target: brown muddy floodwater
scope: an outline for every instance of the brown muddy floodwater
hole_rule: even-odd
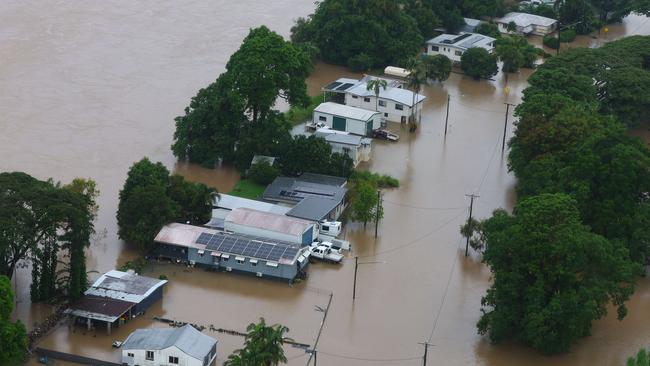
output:
[[[411,135],[398,124],[389,126],[403,137],[396,145],[377,141],[368,169],[397,176],[403,186],[385,193],[385,215],[376,241],[370,227],[348,224],[345,236],[351,241],[360,260],[356,303],[352,302],[353,261],[348,260],[341,266],[314,264],[306,281],[294,286],[237,275],[213,273],[166,264],[155,265],[145,273],[154,277],[164,273],[171,279],[163,300],[141,317],[107,337],[102,330],[87,333],[81,328],[58,327],[39,346],[118,362],[118,352],[109,346],[114,339],[123,339],[135,328],[164,326],[151,320],[152,315],[240,330],[259,317],[287,325],[296,341],[313,344],[323,315],[314,306],[326,306],[330,290],[335,294],[318,348],[318,365],[420,365],[423,348],[417,343],[428,340],[435,345],[429,351],[429,365],[618,365],[640,347],[650,345],[650,279],[641,279],[625,320],[618,323],[613,315],[594,323],[593,336],[580,341],[569,354],[547,357],[513,344],[494,346],[476,333],[480,299],[489,283],[489,272],[474,254],[467,259],[457,229],[467,214],[468,193],[478,193],[473,212],[483,218],[497,207],[513,207],[515,178],[508,174],[501,143],[506,102],[518,103],[530,70],[509,76],[509,95],[504,94],[505,78],[478,82],[454,73],[447,82],[426,88],[427,99],[420,129]],[[88,252],[88,269],[104,272],[138,255],[116,238],[116,211],[119,191],[130,164],[146,155],[189,178],[228,191],[240,176],[232,169],[209,170],[175,162],[169,148],[174,128],[173,118],[180,114],[196,91],[215,79],[250,28],[263,24],[286,36],[294,18],[311,13],[314,2],[301,0],[184,1],[182,6],[173,1],[62,1],[50,2],[7,0],[0,2],[0,171],[25,171],[37,177],[66,181],[78,176],[95,178],[101,190],[98,235]],[[633,15],[598,38],[586,36],[569,46],[596,46],[626,34],[650,34],[648,19]],[[46,316],[50,308],[28,303],[29,267],[17,275],[18,307],[15,316],[30,325]],[[348,72],[336,67],[319,64],[309,82],[310,92]],[[219,340],[219,364],[243,342],[241,338],[213,333]],[[290,365],[302,365],[308,360],[303,350],[287,347]],[[451,96],[448,136],[443,135],[447,94]]]

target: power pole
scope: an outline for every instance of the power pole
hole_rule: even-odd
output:
[[[377,238],[378,226],[379,216],[381,201],[381,191],[379,190],[377,190],[377,204],[375,216],[375,239]]]
[[[356,295],[356,285],[357,279],[358,261],[358,256],[355,256],[355,264],[354,275],[353,294],[353,302],[354,302]]]
[[[473,208],[473,204],[474,198],[478,198],[480,196],[473,194],[466,195],[468,194],[465,195],[471,198],[470,205],[469,216],[467,224],[471,226]],[[469,240],[471,235],[468,235],[466,239],[466,245],[465,254],[466,258],[468,256],[468,252]]]
[[[424,346],[423,362],[423,366],[426,366],[427,362],[428,347],[433,345],[427,341],[423,342],[418,343],[421,344]]]
[[[502,151],[504,151],[505,147],[506,135],[508,119],[509,114],[509,110],[510,106],[515,106],[515,104],[507,103],[503,103],[507,106],[506,108],[504,125],[503,136],[502,147]]]
[[[448,94],[446,112],[445,128],[445,132],[444,133],[446,137],[447,131],[448,120],[449,114],[449,109],[450,99],[450,95]]]

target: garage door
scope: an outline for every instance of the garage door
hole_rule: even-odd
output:
[[[369,120],[371,121],[367,121],[366,128],[366,136],[370,137],[371,135],[372,137],[373,129],[373,120]]]
[[[334,116],[333,119],[333,129],[341,131],[346,131],[346,119],[344,118]]]

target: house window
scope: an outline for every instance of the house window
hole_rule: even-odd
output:
[[[170,356],[169,357],[169,363],[172,364],[178,364],[179,362],[179,361],[178,357]]]
[[[236,259],[237,263],[242,264],[244,263],[244,259]]]
[[[134,357],[134,354],[132,353],[127,353],[127,356],[130,357]]]
[[[153,361],[154,359],[154,352],[152,351],[146,351],[146,358],[145,356],[146,360],[148,360]]]
[[[368,97],[364,97],[364,102],[370,102],[370,98]]]
[[[325,116],[319,116],[319,121],[326,121],[327,120]]]
[[[398,110],[403,110],[404,108],[405,107],[401,104],[396,103],[395,105],[395,109]]]
[[[354,95],[352,95],[353,100],[354,99],[358,99],[358,96]]]
[[[229,257],[223,256],[222,257],[222,262],[227,262],[229,259]]]
[[[388,113],[384,113],[384,117],[388,117]]]
[[[379,106],[385,107],[386,105],[386,101],[382,100],[379,100],[378,103]]]
[[[431,48],[431,52],[432,51],[438,52],[439,51],[439,47],[437,46],[433,46],[432,44]]]
[[[455,51],[455,55],[458,56],[460,56],[464,53],[461,51]]]

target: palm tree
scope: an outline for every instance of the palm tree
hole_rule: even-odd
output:
[[[423,60],[419,58],[413,58],[409,63],[408,69],[410,73],[407,79],[407,83],[408,87],[412,89],[413,93],[412,100],[411,114],[409,123],[411,132],[415,131],[416,127],[415,120],[416,97],[420,90],[422,86],[428,83],[427,69],[425,64]]]
[[[387,87],[387,82],[386,80],[377,78],[377,79],[368,80],[366,88],[368,90],[373,90],[374,93],[376,97],[376,111],[378,111],[378,98],[382,87],[385,91]]]
[[[286,363],[287,359],[284,353],[283,344],[288,341],[292,342],[293,340],[284,336],[289,330],[286,326],[277,325],[268,326],[265,322],[265,318],[260,318],[259,323],[251,323],[247,328],[247,333],[244,348],[236,350],[229,356],[223,366],[276,366],[282,363]]]

